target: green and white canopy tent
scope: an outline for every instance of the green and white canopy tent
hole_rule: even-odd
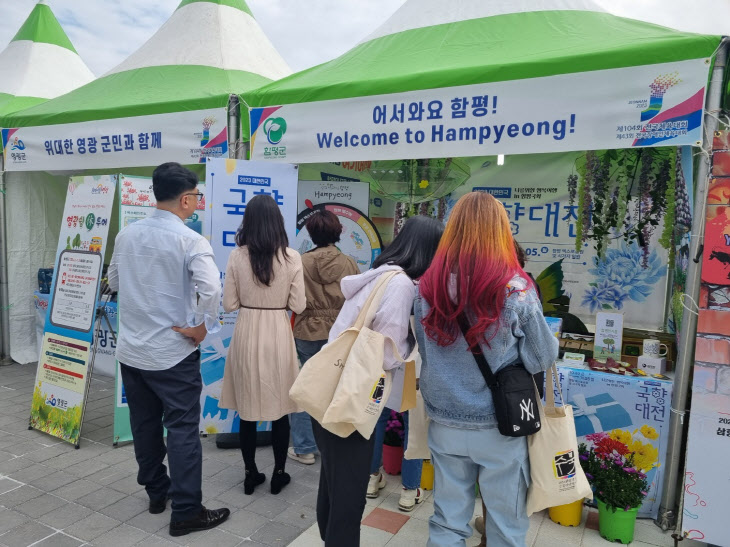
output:
[[[675,138],[627,143],[616,137],[616,125],[637,125],[657,114],[667,122],[667,100],[662,108],[662,98],[683,97],[670,103],[672,121],[695,118],[682,143],[696,144],[710,60],[720,43],[720,36],[693,34],[613,15],[593,0],[564,0],[483,2],[460,0],[447,4],[431,0],[407,2],[386,22],[359,45],[333,60],[243,95],[250,107],[269,107],[252,111],[252,159],[265,159],[266,147],[285,146],[285,153],[275,157],[282,162],[396,159],[543,152],[681,143]],[[269,140],[262,134],[272,126],[269,120],[284,119],[286,133]],[[415,132],[422,129],[426,138],[416,143]],[[451,128],[458,130],[454,140],[448,132]],[[537,125],[549,121],[549,131]],[[456,98],[469,102],[462,109]],[[407,128],[414,132],[412,140],[406,134]],[[650,84],[657,90],[650,98]]]
[[[652,146],[698,146],[708,151],[724,93],[723,80],[727,55],[726,32],[693,28],[694,33],[682,30],[698,6],[678,0],[653,4],[655,10],[671,10],[678,18],[674,28],[653,24],[658,18],[638,1],[630,19],[610,13],[611,3],[588,0],[521,0],[505,1],[453,0],[446,3],[435,0],[409,0],[371,36],[338,58],[242,95],[250,107],[251,159],[305,163],[342,162],[405,162],[404,168],[381,169],[399,178],[415,160],[634,148]],[[696,314],[684,311],[671,417],[669,448],[659,517],[665,526],[671,522],[677,503],[684,413],[696,331]],[[709,163],[702,159],[698,165],[693,235],[702,230]],[[685,291],[697,302],[699,291],[699,268],[690,260]],[[727,14],[728,6],[705,3],[719,21]],[[416,202],[420,177],[411,177],[409,198]],[[695,256],[700,239],[692,236],[689,256]],[[536,177],[540,162],[535,157]]]
[[[167,161],[177,161],[203,172],[205,157],[229,156],[229,143],[241,142],[237,94],[292,73],[261,29],[244,0],[183,0],[167,22],[140,48],[114,69],[92,82],[56,99],[0,118],[4,143],[6,221],[8,226],[29,226],[23,230],[11,230],[8,238],[7,261],[10,282],[8,298],[2,304],[9,328],[2,352],[21,364],[38,360],[35,349],[34,310],[29,295],[33,294],[37,269],[53,264],[69,174],[122,173],[150,176],[153,167]],[[24,144],[24,156],[13,156],[10,148],[16,139]]]
[[[35,105],[64,94],[93,80],[94,76],[79,56],[48,5],[43,0],[34,7],[29,16],[5,49],[0,54],[0,117]]]

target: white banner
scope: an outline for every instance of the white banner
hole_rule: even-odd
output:
[[[78,123],[2,130],[5,165],[7,171],[28,171],[115,168],[158,165],[165,162],[174,161],[184,164],[204,163],[206,157],[219,157],[228,155],[227,128],[227,114],[225,109],[206,110],[84,122]]]
[[[49,301],[31,408],[30,425],[34,428],[71,443],[78,445],[88,380],[88,368],[91,361],[94,335],[93,326],[99,289],[99,284],[117,180],[117,176],[104,175],[100,176],[72,177],[69,181],[55,264],[54,280]]]
[[[477,156],[496,154],[519,154],[649,146],[700,145],[702,113],[710,63],[709,58],[678,62],[464,86],[250,109],[252,159],[293,162],[310,162]]]
[[[207,162],[206,171],[206,183],[210,212],[207,216],[211,243],[220,272],[221,285],[224,281],[229,254],[235,247],[235,235],[242,221],[247,202],[257,195],[264,194],[272,196],[280,207],[291,247],[294,243],[296,234],[297,200],[297,166],[281,164],[274,165],[259,162],[227,159],[214,159]],[[219,332],[206,338],[202,345],[201,372],[203,387],[201,398],[202,416],[200,424],[201,430],[206,433],[225,433],[238,431],[237,413],[233,410],[221,409],[218,405],[227,354],[238,312],[224,313],[221,306],[220,320],[223,327]]]

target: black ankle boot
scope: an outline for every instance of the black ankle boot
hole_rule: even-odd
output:
[[[244,491],[245,495],[252,495],[256,487],[260,485],[265,482],[265,476],[263,473],[259,473],[258,470],[254,468],[253,470],[245,470]]]
[[[275,470],[272,476],[271,481],[271,493],[275,495],[279,494],[284,487],[290,483],[291,479],[290,475],[286,473],[283,469]]]

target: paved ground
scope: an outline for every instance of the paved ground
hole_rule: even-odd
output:
[[[227,506],[232,510],[231,518],[218,529],[174,539],[168,535],[169,511],[161,515],[149,515],[146,495],[136,482],[136,463],[131,445],[112,447],[113,378],[93,377],[82,434],[81,450],[27,427],[35,370],[33,365],[0,367],[0,545],[12,547],[132,546],[196,545],[222,547],[241,545],[245,547],[267,546],[320,547],[314,512],[319,468],[290,462],[287,468],[293,482],[278,496],[272,496],[264,486],[252,496],[243,495],[243,467],[239,450],[218,450],[212,437],[203,439],[204,504],[212,508]],[[388,477],[390,483],[379,499],[368,501],[362,536],[363,547],[400,547],[425,545],[428,532],[427,520],[434,510],[431,496],[409,516],[397,511],[399,477]],[[585,509],[587,526],[576,528],[563,528],[553,523],[541,513],[532,517],[528,544],[535,547],[608,546],[595,530],[596,518]],[[674,546],[673,540],[648,521],[639,521],[633,547]],[[269,476],[274,465],[270,448],[261,448],[257,456],[259,468]],[[699,547],[702,543],[683,541],[681,547]],[[470,547],[479,543],[475,537],[467,543]]]

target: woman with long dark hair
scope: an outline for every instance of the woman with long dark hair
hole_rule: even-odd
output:
[[[487,515],[487,544],[493,547],[523,547],[530,522],[526,513],[526,495],[530,477],[526,437],[505,437],[498,432],[492,395],[469,348],[481,352],[494,374],[506,366],[521,363],[531,375],[546,370],[558,357],[558,341],[545,321],[533,283],[519,264],[507,214],[503,206],[489,193],[473,192],[461,198],[454,207],[434,260],[419,284],[420,296],[415,299],[416,331],[422,362],[420,388],[431,424],[429,428],[429,446],[435,471],[434,512],[429,525],[429,547],[450,547],[464,544],[472,533],[469,523],[474,511],[475,492],[474,485],[477,481],[485,500]],[[465,330],[462,335],[460,317]]]
[[[239,434],[245,467],[244,492],[249,495],[266,480],[264,474],[259,472],[255,461],[257,421],[272,421],[272,442],[275,462],[270,492],[277,495],[291,480],[285,469],[290,431],[288,415],[299,410],[289,396],[289,391],[299,372],[295,345],[287,310],[301,314],[306,304],[301,256],[289,247],[282,215],[274,199],[266,195],[258,195],[247,203],[245,215],[236,237],[237,248],[232,251],[227,266],[224,285],[223,306],[226,312],[239,311],[228,352],[219,407],[238,410],[240,420]]]
[[[393,339],[402,357],[408,355],[414,344],[414,338],[410,332],[410,319],[416,288],[414,283],[427,269],[436,250],[444,227],[440,222],[430,217],[418,216],[409,219],[393,242],[373,263],[373,269],[361,274],[343,278],[341,288],[346,300],[329,334],[329,342],[333,341],[345,330],[352,326],[381,275],[394,271],[404,274],[393,277],[389,282],[370,328]],[[344,439],[326,430],[314,420],[313,429],[322,460],[317,506],[317,519],[321,537],[327,547],[357,547],[360,543],[360,523],[365,505],[375,434],[366,439],[357,431]],[[390,344],[385,344],[383,370],[393,370],[403,366],[394,355]]]

